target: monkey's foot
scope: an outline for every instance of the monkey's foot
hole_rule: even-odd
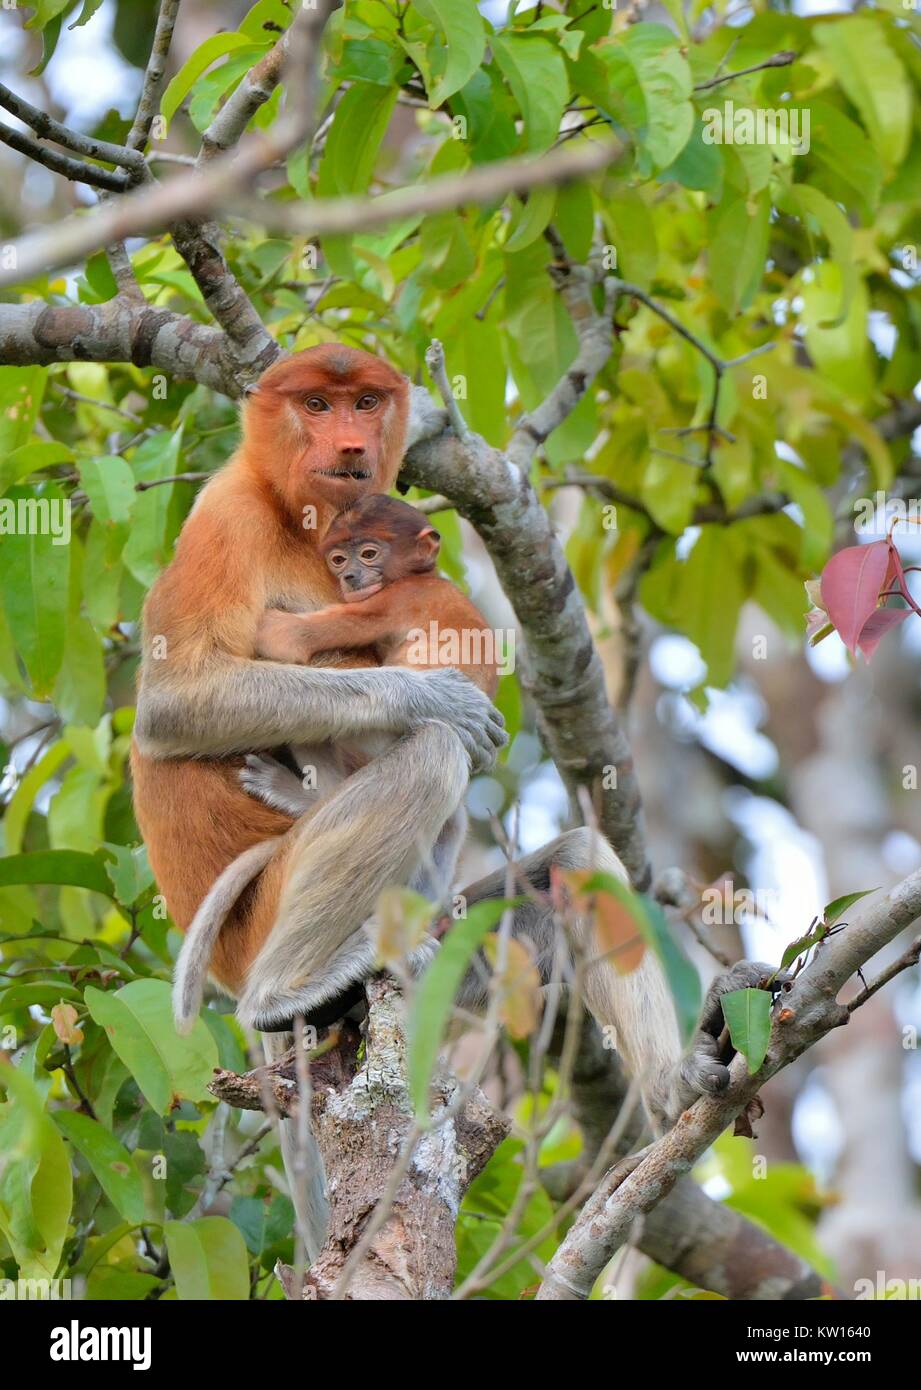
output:
[[[305,789],[300,778],[280,761],[268,755],[247,754],[244,767],[239,772],[240,782],[248,794],[283,813],[298,817],[310,808],[317,795]]]
[[[768,987],[775,991],[791,980],[789,973],[762,962],[741,961],[717,977],[708,989],[697,1030],[672,1079],[667,1107],[668,1116],[672,1121],[701,1095],[718,1095],[728,1087],[730,1078],[729,1066],[735,1053],[727,1032],[721,1004],[722,996],[735,990]]]

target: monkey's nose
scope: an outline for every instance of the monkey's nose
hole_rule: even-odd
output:
[[[349,587],[354,587],[359,576],[356,571],[346,571],[341,576],[342,581]]]
[[[359,442],[346,442],[338,444],[338,451],[341,456],[346,457],[360,457],[364,455],[365,451],[365,447],[363,443]]]

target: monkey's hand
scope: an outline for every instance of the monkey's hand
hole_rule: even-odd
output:
[[[289,664],[305,664],[318,648],[312,643],[310,632],[304,620],[310,615],[290,613],[279,609],[267,609],[263,613],[257,626],[254,642],[255,655],[263,659]]]
[[[452,667],[411,675],[408,712],[410,727],[432,722],[447,724],[458,736],[470,760],[472,773],[487,771],[493,766],[498,752],[508,741],[503,717],[486,694],[467,677]]]
[[[246,764],[239,774],[241,784],[248,793],[271,807],[288,815],[299,817],[312,808],[318,796],[318,792],[304,787],[300,778],[286,766],[271,756],[250,754],[246,758]]]
[[[739,989],[766,987],[769,981],[772,990],[777,990],[792,979],[788,972],[762,962],[740,961],[714,979],[707,992],[697,1030],[673,1077],[668,1105],[668,1117],[672,1121],[701,1095],[718,1095],[728,1087],[730,1078],[729,1066],[735,1053],[726,1031],[721,1001],[723,995]]]

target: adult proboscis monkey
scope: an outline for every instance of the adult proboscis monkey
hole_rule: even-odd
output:
[[[240,1020],[264,1031],[284,1029],[297,1013],[314,1020],[374,968],[363,930],[383,886],[407,882],[432,856],[441,834],[462,801],[470,772],[489,767],[504,738],[502,722],[487,696],[458,670],[416,671],[393,666],[341,669],[255,660],[255,634],[266,609],[285,610],[291,620],[335,601],[338,587],[319,553],[319,540],[338,511],[364,495],[392,488],[401,460],[408,415],[408,387],[404,377],[371,353],[329,344],[296,354],[268,369],[244,404],[241,448],[200,494],[180,536],[174,559],[153,586],[145,608],[143,650],[132,761],[136,812],[155,875],[177,926],[184,931],[217,876],[244,851],[266,866],[232,909],[216,946],[211,971],[237,999]],[[673,1114],[694,1093],[723,1087],[728,1077],[707,1031],[682,1063],[673,1005],[657,961],[648,950],[639,969],[621,976],[605,961],[585,974],[585,1001],[600,1023],[613,1025],[628,1068],[638,1076],[651,1115]],[[310,745],[319,771],[319,805],[297,821],[250,797],[238,780],[243,756],[292,744]],[[584,829],[569,832],[522,861],[521,870],[539,891],[548,889],[551,867],[592,867],[625,876],[616,854],[598,836]],[[530,899],[516,911],[514,931],[531,938],[545,980],[553,965],[557,933],[552,910]],[[371,731],[400,736],[392,747],[342,781],[333,772],[335,746]],[[325,1220],[321,1184],[315,1183],[300,1218],[311,1256],[322,1241]],[[463,983],[459,1003],[476,1008],[484,999],[483,973],[478,967]],[[504,893],[501,871],[466,890],[468,903]],[[591,923],[577,919],[575,932],[591,952]]]

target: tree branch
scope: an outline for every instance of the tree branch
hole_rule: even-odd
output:
[[[704,1194],[691,1177],[686,1175],[642,1222],[637,1237],[637,1247],[651,1259],[692,1283],[733,1300],[811,1299],[829,1294],[839,1296],[809,1264],[738,1212]],[[626,1099],[629,1086],[620,1060],[612,1049],[604,1047],[595,1021],[585,1018],[572,1083],[572,1111],[583,1137],[583,1153],[574,1164],[559,1164],[541,1171],[553,1197],[564,1197],[594,1159]],[[644,1117],[636,1112],[615,1151],[615,1162],[643,1144]]]
[[[708,90],[720,84],[767,69],[791,65],[799,55],[793,51],[785,50],[777,53],[761,63],[739,70],[730,73],[719,75],[708,81],[694,86],[693,91],[703,91]]]
[[[242,197],[256,176],[300,142],[301,128],[283,116],[269,131],[254,134],[232,159],[227,153],[164,184],[137,191],[86,216],[67,220],[55,228],[46,228],[10,243],[10,260],[14,268],[0,268],[0,287],[74,264],[113,241],[157,231],[182,219],[214,214],[232,203],[232,212],[253,218],[267,230],[282,235],[328,236],[375,228],[414,214],[448,210],[541,186],[561,184],[601,171],[617,158],[623,147],[614,143],[586,144],[583,149],[498,161],[459,175],[448,175],[376,197],[319,200],[303,205]]]
[[[75,159],[40,143],[31,137],[0,122],[0,141],[19,153],[74,182],[81,182],[90,186],[110,191],[121,192],[128,186],[128,176],[121,170],[113,171]]]
[[[548,515],[530,483],[526,469],[544,431],[555,428],[580,400],[610,354],[610,334],[593,306],[591,275],[578,266],[557,280],[580,341],[576,361],[546,402],[521,423],[512,438],[516,457],[492,448],[470,431],[463,442],[444,428],[444,416],[420,387],[412,400],[425,424],[415,423],[402,475],[408,481],[445,495],[475,527],[489,550],[501,582],[520,622],[527,647],[527,668],[520,671],[522,684],[535,699],[540,729],[548,749],[571,792],[580,786],[600,795],[600,826],[623,860],[635,885],[643,890],[650,881],[639,790],[625,733],[606,696],[602,666],[592,641],[583,604]]]
[[[626,1175],[613,1171],[593,1196],[554,1255],[537,1298],[544,1300],[566,1300],[586,1298],[600,1271],[629,1236],[638,1217],[653,1210],[734,1119],[743,1112],[769,1078],[850,1017],[848,1009],[836,1001],[837,994],[858,969],[921,914],[921,873],[919,869],[863,911],[848,927],[822,943],[811,962],[782,997],[782,1006],[776,1015],[766,1061],[754,1076],[748,1074],[744,1058],[737,1054],[730,1068],[730,1086],[721,1096],[701,1098],[681,1116],[671,1131],[653,1145],[633,1171]]]
[[[411,1147],[411,1161],[399,1173],[400,1155],[414,1132],[406,1069],[406,1042],[399,990],[394,981],[385,977],[368,983],[369,1009],[362,1062],[357,1064],[358,1033],[344,1030],[343,1041],[310,1063],[312,1128],[322,1154],[331,1204],[327,1242],[305,1277],[302,1296],[323,1300],[338,1297],[346,1265],[350,1266],[343,1296],[353,1300],[445,1300],[453,1289],[456,1258],[454,1228],[462,1196],[510,1130],[508,1121],[493,1110],[477,1087],[464,1094],[454,1079],[442,1071],[433,1079],[433,1123]],[[265,1109],[267,1088],[281,1115],[296,1115],[298,1090],[293,1050],[277,1063],[245,1076],[219,1071],[208,1089],[231,1105],[251,1109]],[[363,1233],[384,1198],[383,1218],[363,1255],[360,1249]],[[290,1297],[301,1297],[293,1271],[283,1269],[281,1277]],[[386,1193],[394,1175],[398,1179],[389,1202]]]
[[[152,123],[158,108],[165,80],[167,62],[174,28],[181,0],[161,0],[154,36],[142,85],[142,89],[134,120],[126,140],[126,149],[142,152],[148,141]]]
[[[65,126],[11,91],[0,82],[0,105],[24,122],[41,138],[49,140],[87,158],[109,163],[125,169],[137,177],[143,178],[147,169],[143,155],[120,145],[78,133]]]
[[[121,295],[98,305],[47,305],[40,301],[21,304],[0,304],[0,363],[19,366],[42,365],[66,361],[129,362],[137,366],[154,366],[176,380],[194,380],[233,398],[239,397],[248,381],[256,379],[262,369],[257,360],[253,365],[241,361],[226,333],[185,316]]]

